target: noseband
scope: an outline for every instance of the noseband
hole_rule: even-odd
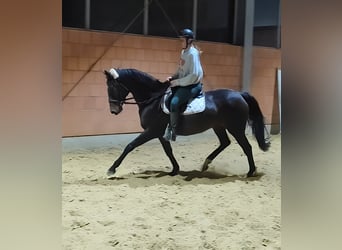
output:
[[[130,102],[128,101],[134,99],[134,97],[129,97],[127,98],[126,98],[122,100],[115,99],[109,98],[109,102],[111,103],[118,104],[121,106],[124,104],[139,104],[136,102]],[[115,80],[116,82],[119,86],[119,88],[115,88],[118,90],[120,98],[122,96],[121,94],[120,87],[124,89],[129,93],[130,92],[128,88],[123,84],[116,79]],[[115,89],[114,83],[113,86]]]

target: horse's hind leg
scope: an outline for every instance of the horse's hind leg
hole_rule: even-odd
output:
[[[173,176],[178,174],[179,170],[179,166],[173,154],[172,149],[170,142],[165,140],[164,138],[160,137],[159,139],[161,143],[166,154],[170,160],[172,164],[173,168],[169,175]]]
[[[233,136],[234,136],[238,143],[241,147],[246,155],[248,159],[249,167],[249,172],[247,173],[247,177],[251,177],[254,176],[256,169],[254,161],[252,152],[252,148],[245,135],[244,130],[242,132],[238,132],[238,133],[231,132]]]
[[[220,143],[219,147],[214,150],[206,159],[203,165],[202,166],[202,172],[207,170],[209,166],[208,166],[214,159],[217,155],[223,151],[226,147],[230,145],[230,143],[231,143],[229,139],[226,130],[223,128],[219,128],[221,129],[214,129],[214,131],[218,138],[220,142]]]

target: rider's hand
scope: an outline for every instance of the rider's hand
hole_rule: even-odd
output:
[[[171,89],[172,88],[178,86],[177,83],[177,81],[171,81],[170,84]]]
[[[166,82],[170,82],[169,83],[172,81],[172,77],[170,75],[168,78],[167,76]]]

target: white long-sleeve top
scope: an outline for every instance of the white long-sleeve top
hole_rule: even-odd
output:
[[[181,55],[180,63],[179,67],[177,71],[172,77],[174,80],[171,81],[171,86],[187,86],[193,84],[195,84],[201,81],[203,77],[203,70],[200,61],[200,53],[195,47],[191,46],[189,48],[182,50]]]

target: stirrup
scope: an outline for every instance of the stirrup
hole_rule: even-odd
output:
[[[176,134],[173,129],[169,126],[168,126],[165,131],[165,133],[163,137],[166,141],[176,141]]]
[[[170,141],[171,139],[171,132],[172,134],[171,128],[169,125],[166,129],[164,134],[163,137],[166,141]]]
[[[176,132],[175,134],[174,130],[171,129],[171,139],[172,141],[176,141]]]

